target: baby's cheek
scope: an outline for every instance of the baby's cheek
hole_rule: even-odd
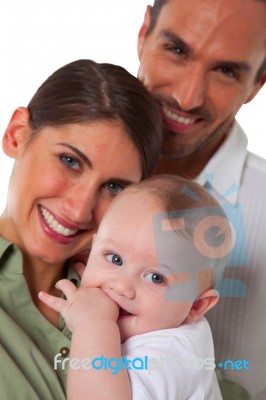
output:
[[[96,268],[92,268],[88,265],[87,265],[83,273],[81,281],[81,286],[86,287],[90,287],[94,288],[101,287],[101,283],[99,277],[98,278],[99,272]]]

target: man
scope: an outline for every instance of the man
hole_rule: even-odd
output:
[[[216,361],[225,376],[246,388],[256,400],[266,400],[265,364],[266,352],[264,347],[266,331],[266,316],[265,312],[266,296],[265,238],[266,234],[266,161],[248,152],[246,136],[235,120],[235,115],[242,105],[251,101],[266,81],[266,0],[155,0],[153,8],[148,5],[138,39],[138,51],[140,62],[139,77],[157,100],[160,108],[165,128],[164,145],[155,173],[172,173],[191,178],[206,186],[232,216],[240,245],[234,252],[234,257],[225,277],[236,280],[230,282],[213,314],[209,318],[215,339]]]

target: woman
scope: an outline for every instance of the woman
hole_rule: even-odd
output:
[[[56,312],[52,311],[38,301],[37,293],[42,290],[54,295],[59,294],[54,287],[56,281],[64,277],[78,283],[78,278],[67,260],[76,253],[82,253],[89,245],[93,234],[110,202],[124,187],[147,177],[151,174],[159,152],[161,137],[160,117],[153,101],[140,82],[122,68],[108,64],[98,64],[89,60],[80,60],[69,64],[58,70],[46,80],[33,97],[27,108],[18,108],[13,115],[3,138],[3,148],[6,154],[15,160],[10,182],[6,207],[0,219],[0,399],[11,399],[65,399],[65,371],[54,369],[54,356],[67,357],[70,338],[68,330]]]

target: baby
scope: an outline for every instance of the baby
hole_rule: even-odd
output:
[[[207,399],[220,400],[221,396],[215,374],[214,353],[210,328],[203,315],[217,303],[219,295],[216,289],[231,248],[231,234],[230,225],[218,203],[200,185],[175,176],[163,175],[130,186],[118,195],[108,209],[95,236],[86,269],[82,277],[80,288],[76,288],[70,281],[62,280],[55,285],[64,293],[66,299],[53,297],[43,292],[39,294],[40,300],[61,313],[72,333],[72,337],[68,375],[68,399],[76,399],[157,400]]]

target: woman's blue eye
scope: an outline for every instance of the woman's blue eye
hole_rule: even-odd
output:
[[[109,182],[105,184],[106,189],[110,192],[110,194],[114,195],[115,196],[119,194],[123,189],[122,185],[114,182]]]
[[[146,275],[146,278],[153,283],[157,284],[161,284],[164,283],[164,279],[162,275],[158,273],[154,272],[151,272]]]
[[[78,170],[80,166],[78,161],[74,157],[67,155],[61,155],[60,157],[63,163],[69,168]]]
[[[107,255],[107,260],[113,264],[120,266],[123,264],[122,258],[118,255],[116,254],[110,253],[108,254]]]

